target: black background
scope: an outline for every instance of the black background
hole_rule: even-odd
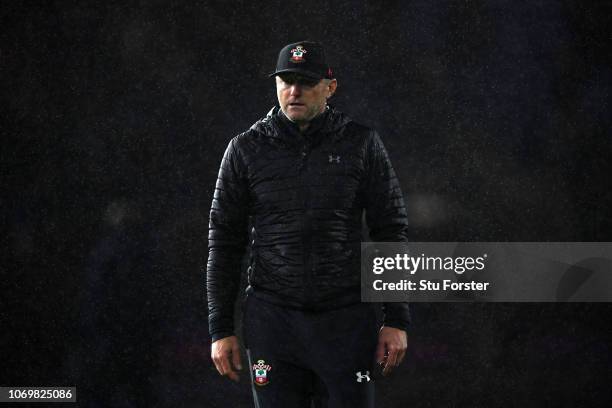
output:
[[[0,347],[1,385],[77,385],[81,406],[118,407],[165,406],[202,407],[251,407],[248,382],[234,384],[216,374],[209,357],[204,278],[208,213],[220,158],[230,138],[249,127],[275,103],[274,83],[265,75],[273,70],[278,50],[286,43],[306,39],[324,41],[340,85],[333,105],[380,131],[400,177],[416,241],[611,241],[610,137],[610,4],[544,0],[536,2],[467,1],[351,2],[143,2],[139,4],[70,2],[3,2],[0,59],[2,87],[2,277]],[[611,329],[609,304],[415,304],[408,359],[393,377],[377,382],[378,407],[481,406],[601,406],[610,403]]]

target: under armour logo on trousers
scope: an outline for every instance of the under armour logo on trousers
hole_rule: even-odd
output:
[[[366,371],[365,375],[361,373],[361,371],[355,373],[357,377],[357,382],[361,383],[365,378],[366,383],[370,381],[369,372],[370,371]]]
[[[329,157],[329,163],[336,162],[336,163],[340,163],[340,157],[339,155],[334,157],[334,156],[330,154]]]

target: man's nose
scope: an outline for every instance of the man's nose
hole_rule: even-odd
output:
[[[300,95],[301,93],[301,85],[297,84],[292,84],[290,87],[290,95]]]

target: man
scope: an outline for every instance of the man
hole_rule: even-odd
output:
[[[242,364],[233,324],[233,307],[239,285],[241,260],[248,240],[248,218],[252,216],[251,253],[243,328],[256,407],[310,407],[313,400],[330,407],[373,407],[373,370],[375,362],[381,365],[385,376],[402,361],[407,345],[408,307],[406,303],[385,303],[383,328],[378,326],[375,304],[360,303],[360,252],[362,217],[364,210],[372,241],[407,241],[406,213],[399,185],[381,140],[375,131],[358,124],[326,103],[338,86],[319,43],[305,41],[285,46],[279,53],[275,77],[279,105],[249,129],[231,140],[221,163],[210,215],[209,252],[207,279],[210,333],[213,341],[211,355],[218,372],[236,381]]]

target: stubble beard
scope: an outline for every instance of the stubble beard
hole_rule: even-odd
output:
[[[302,114],[300,114],[296,117],[292,117],[286,112],[284,112],[287,117],[293,122],[299,125],[303,125],[308,123],[321,113],[324,111],[324,107],[318,106],[314,106],[309,108]]]

